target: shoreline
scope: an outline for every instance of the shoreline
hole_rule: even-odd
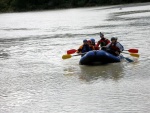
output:
[[[0,11],[0,14],[7,13],[16,13],[31,12],[43,11],[52,10],[60,10],[71,9],[82,8],[97,7],[106,7],[104,8],[109,9],[107,7],[111,8],[109,7],[113,8],[122,7],[122,8],[127,7],[134,7],[135,5],[138,6],[145,6],[150,5],[150,2],[141,2],[143,3],[139,2],[140,3],[134,2],[136,3],[130,3],[126,4],[128,3],[123,4],[111,5],[94,5],[79,7],[65,7],[67,8],[58,7],[45,9],[43,8],[44,9],[40,8],[42,9],[28,10],[24,10],[16,11],[10,10],[4,11]]]

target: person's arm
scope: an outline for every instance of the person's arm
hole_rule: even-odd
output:
[[[101,47],[101,50],[109,50],[110,44],[106,44],[108,45]]]
[[[109,41],[111,40],[107,39],[107,45],[111,42]]]
[[[100,41],[98,41],[96,45],[96,47],[99,47],[100,43]]]
[[[110,43],[105,46],[107,48],[109,48],[111,43]]]
[[[118,42],[116,45],[118,49],[118,50],[114,52],[118,55],[124,50],[124,49],[122,45]]]
[[[122,45],[118,42],[116,45],[119,49],[119,50],[121,53],[124,49]]]
[[[77,53],[81,53],[83,46],[84,45],[82,45],[78,48]]]
[[[93,45],[91,46],[92,50],[95,50],[95,47]]]

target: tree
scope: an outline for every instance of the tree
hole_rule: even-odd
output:
[[[27,1],[25,0],[12,0],[11,2],[11,6],[12,6],[14,10],[25,10],[27,7]]]

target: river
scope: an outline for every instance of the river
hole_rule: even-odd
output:
[[[40,11],[16,13],[4,13],[0,14],[0,113],[150,113],[150,106],[150,54],[149,50],[150,42],[150,3],[144,4],[135,4],[111,6],[82,8]],[[127,49],[136,48],[139,50],[140,58],[135,58],[127,54],[122,54],[126,57],[133,59],[136,62],[130,63],[126,61],[118,63],[114,63],[106,65],[90,66],[79,65],[80,56],[75,56],[69,59],[63,60],[62,55],[66,54],[66,51],[72,49],[77,49],[82,43],[83,39],[95,38],[97,42],[99,39],[99,32],[103,32],[105,36],[110,39],[113,36],[118,37],[119,42]]]

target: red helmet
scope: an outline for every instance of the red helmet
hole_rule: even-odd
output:
[[[90,40],[88,40],[88,43],[92,43],[92,41]]]

